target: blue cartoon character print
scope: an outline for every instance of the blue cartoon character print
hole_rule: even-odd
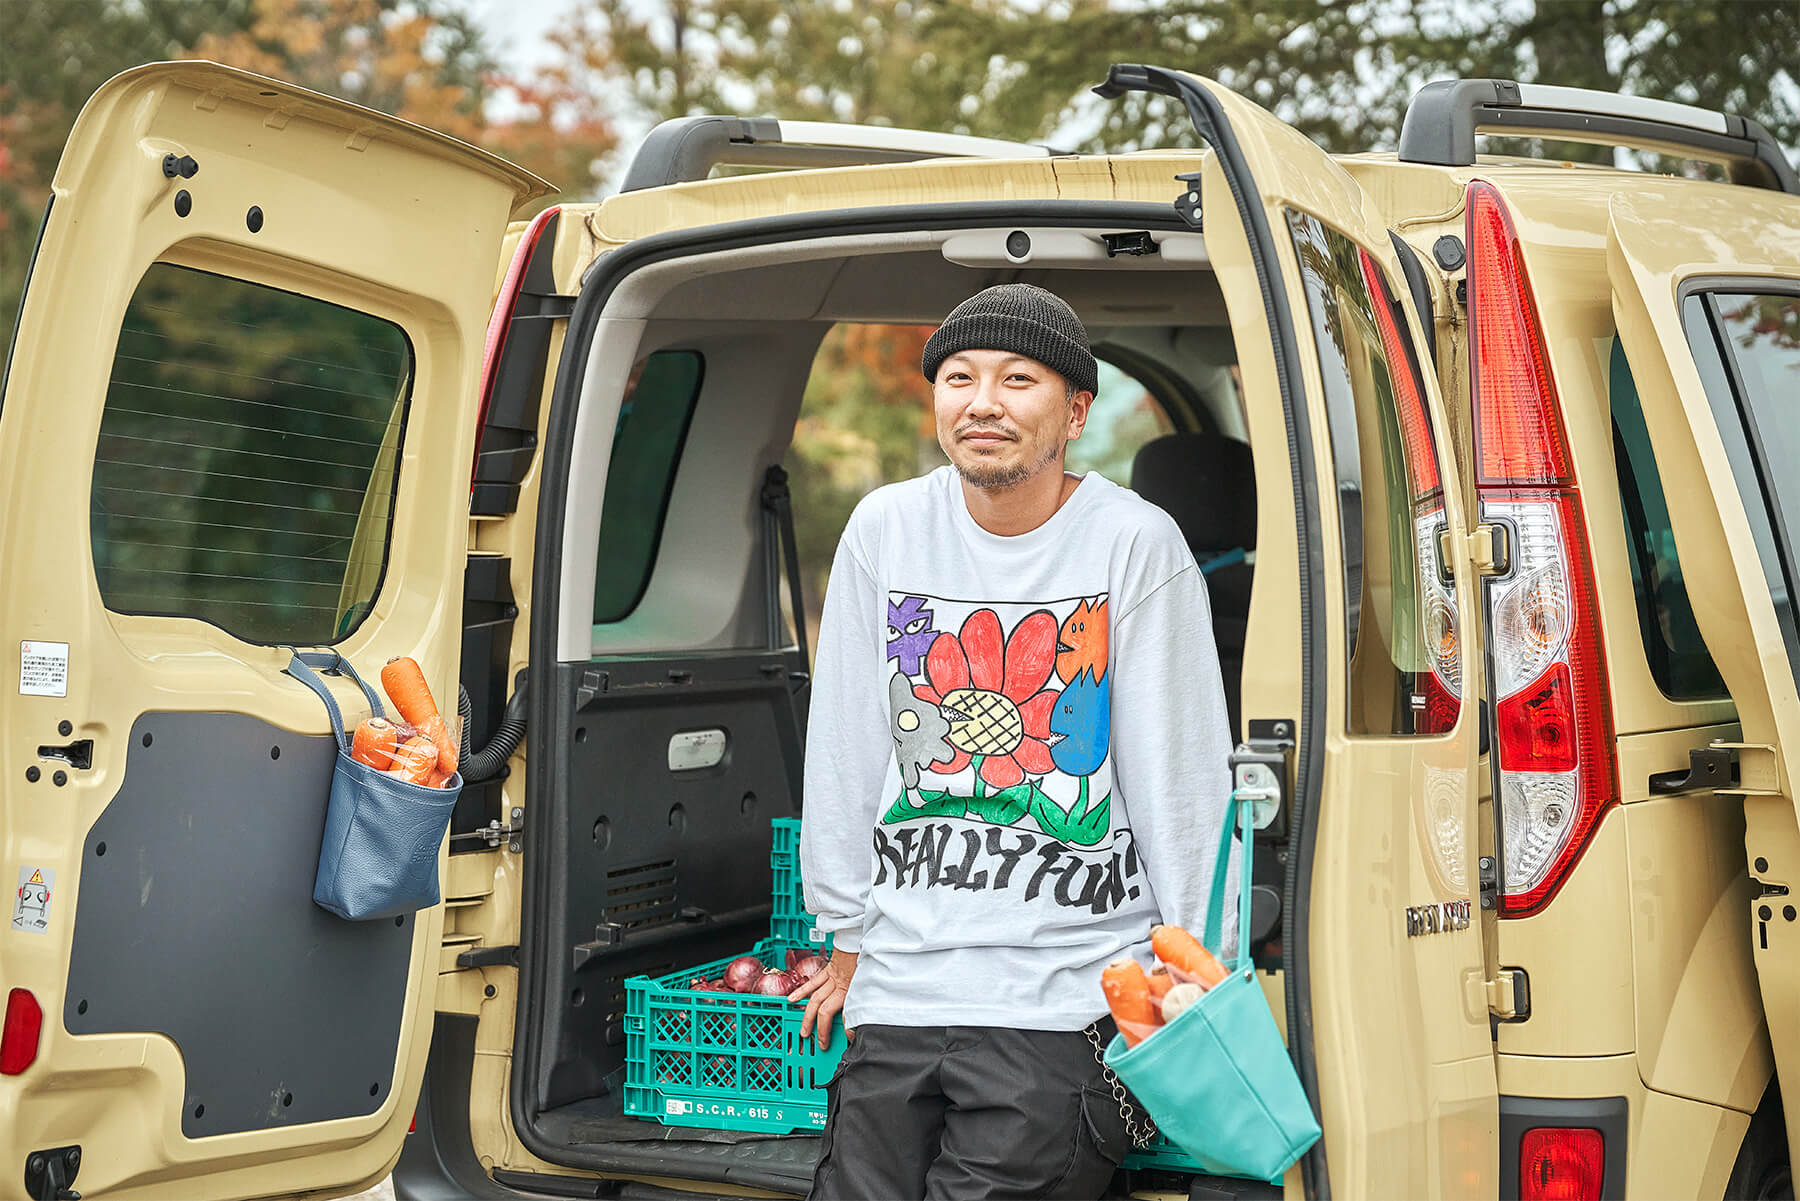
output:
[[[898,671],[907,676],[915,676],[920,672],[923,661],[937,635],[933,627],[934,611],[924,608],[924,597],[906,596],[900,604],[888,603],[888,618],[886,658],[898,661]]]

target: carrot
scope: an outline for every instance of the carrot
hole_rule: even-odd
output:
[[[438,760],[438,748],[428,736],[415,735],[399,746],[394,753],[395,767],[388,772],[415,784],[426,784],[436,768]]]
[[[1152,931],[1152,948],[1157,957],[1171,967],[1192,976],[1203,988],[1211,988],[1225,979],[1228,973],[1223,964],[1190,933],[1179,926],[1157,924]]]
[[[457,748],[433,698],[419,666],[412,657],[398,657],[389,660],[380,673],[383,686],[401,717],[431,739],[438,749],[438,768],[446,779],[457,770],[458,756]]]
[[[1128,1047],[1135,1046],[1161,1022],[1152,1001],[1148,981],[1142,968],[1136,961],[1127,959],[1113,962],[1103,970],[1101,981],[1113,1018]]]
[[[393,757],[397,744],[397,732],[393,724],[381,718],[372,717],[361,722],[354,731],[352,757],[356,761],[379,770],[387,770],[393,765]]]
[[[1158,967],[1148,974],[1148,985],[1152,997],[1159,1000],[1168,994],[1175,982],[1165,969]]]

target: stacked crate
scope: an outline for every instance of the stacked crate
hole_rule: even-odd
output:
[[[634,977],[626,981],[626,1073],[623,1112],[669,1125],[775,1133],[817,1130],[824,1126],[827,1107],[825,1088],[845,1048],[841,1019],[834,1019],[828,1049],[799,1034],[806,1007],[782,997],[693,990],[687,986],[696,978],[716,980],[736,955],[659,977]],[[784,968],[788,949],[825,954],[831,940],[817,936],[814,917],[804,911],[798,857],[799,819],[784,818],[773,821],[771,933],[750,952],[770,968]]]

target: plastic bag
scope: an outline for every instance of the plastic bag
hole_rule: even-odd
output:
[[[446,787],[453,773],[441,770],[441,748],[427,734],[408,723],[379,717],[372,717],[360,722],[353,733],[351,757],[361,763],[413,783],[433,787]],[[451,759],[455,758],[457,744],[460,740],[460,717],[454,714],[445,720],[445,730],[451,741]]]

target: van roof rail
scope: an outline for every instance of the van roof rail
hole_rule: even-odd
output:
[[[976,157],[999,158],[1047,157],[1055,152],[1043,146],[962,135],[879,126],[708,115],[667,119],[654,127],[628,165],[621,192],[706,179],[714,166],[725,165],[805,169],[916,161],[936,157]]]
[[[1517,136],[1542,136],[1642,148],[1724,162],[1731,182],[1800,194],[1800,179],[1769,131],[1754,120],[1673,102],[1586,89],[1491,79],[1436,81],[1425,85],[1413,96],[1404,118],[1398,149],[1399,161],[1454,166],[1474,164],[1476,132],[1501,132]]]

